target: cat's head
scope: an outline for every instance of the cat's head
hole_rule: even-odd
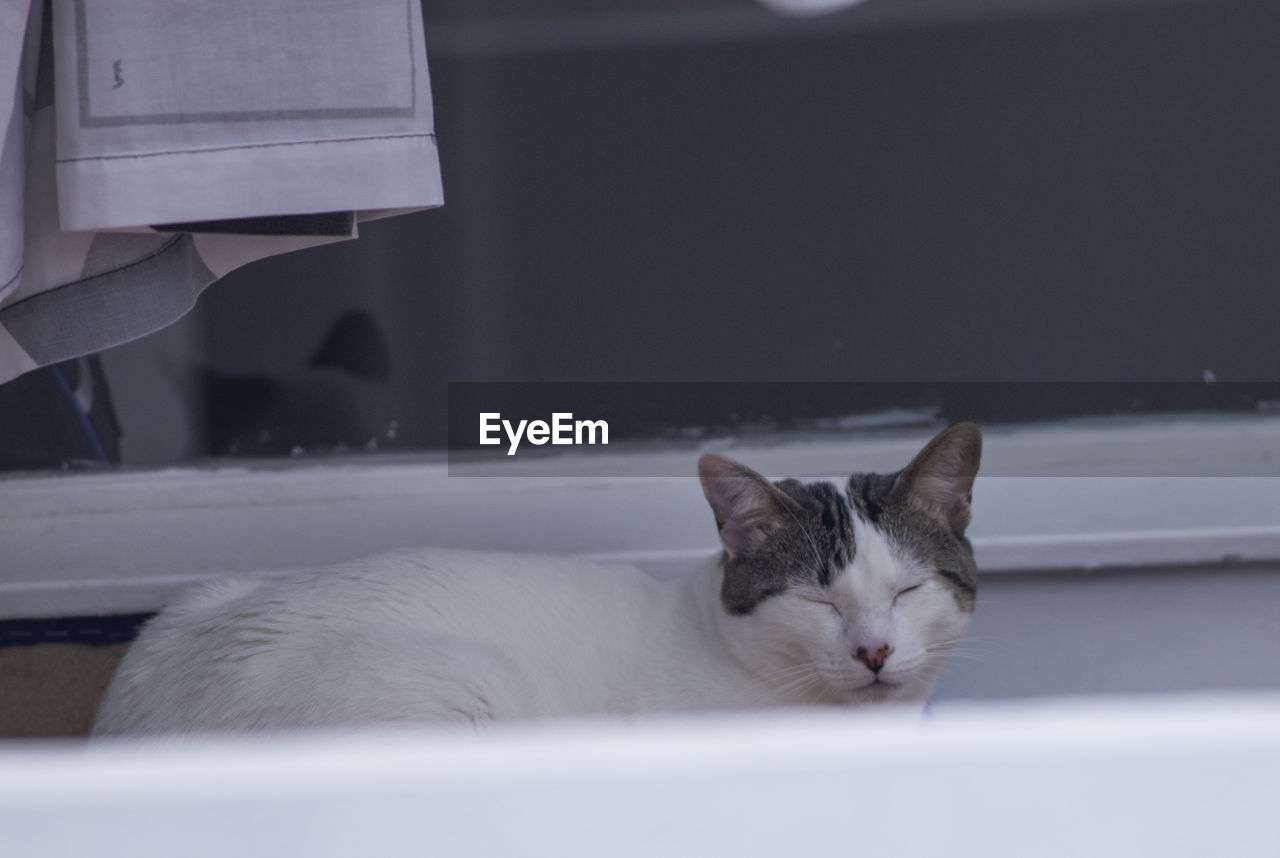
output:
[[[901,471],[891,474],[853,473],[842,490],[829,482],[804,483],[791,479],[774,483],[727,457],[707,453],[698,464],[704,494],[714,511],[722,546],[720,604],[725,638],[739,661],[788,700],[846,702],[925,699],[950,650],[965,632],[974,607],[978,574],[965,532],[970,516],[972,487],[981,456],[981,434],[976,424],[959,422],[940,433]]]

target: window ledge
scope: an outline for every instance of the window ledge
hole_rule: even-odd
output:
[[[714,531],[697,483],[693,477],[451,477],[442,459],[419,457],[247,468],[238,467],[12,478],[0,481],[0,545],[5,546],[0,578],[0,619],[154,611],[196,580],[318,566],[389,549],[422,545],[586,555],[636,563],[660,576],[676,575],[716,549]],[[1280,476],[1247,476],[1270,458],[1280,419],[1259,416],[1072,423],[988,430],[983,472],[975,491],[975,515],[970,534],[984,574],[1011,574],[1120,567],[1276,562],[1280,554]],[[771,476],[823,474],[836,462],[865,470],[898,468],[928,439],[927,431],[884,436],[798,440],[776,444],[722,442],[714,445]],[[693,471],[697,450],[623,454],[632,474]],[[1110,476],[1123,466],[1137,476]]]

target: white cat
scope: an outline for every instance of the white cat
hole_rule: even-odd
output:
[[[199,589],[151,619],[125,657],[101,704],[93,731],[98,734],[278,729],[319,726],[436,723],[472,728],[492,721],[562,715],[623,714],[822,703],[847,705],[926,699],[947,655],[968,626],[976,590],[976,567],[964,533],[982,444],[977,426],[961,422],[940,433],[904,470],[892,475],[855,474],[842,492],[830,483],[771,482],[723,456],[708,454],[698,463],[702,487],[715,515],[724,551],[679,580],[659,581],[636,568],[563,558],[431,549],[393,553],[278,579],[222,582]]]

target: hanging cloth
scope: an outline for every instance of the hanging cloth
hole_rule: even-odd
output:
[[[413,0],[0,0],[0,384],[35,368],[115,346],[167,325],[189,310],[205,287],[234,268],[263,257],[356,236],[359,221],[443,204],[420,6]]]

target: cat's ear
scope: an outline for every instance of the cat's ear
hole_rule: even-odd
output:
[[[714,513],[717,527],[723,545],[731,557],[746,554],[760,547],[767,538],[781,513],[779,492],[768,480],[756,472],[726,457],[716,454],[704,454],[699,461],[698,472],[704,494]]]
[[[980,464],[982,440],[978,426],[970,422],[959,422],[937,434],[896,478],[893,489],[895,495],[904,496],[920,510],[930,515],[957,534],[962,534],[970,521],[973,483]]]

